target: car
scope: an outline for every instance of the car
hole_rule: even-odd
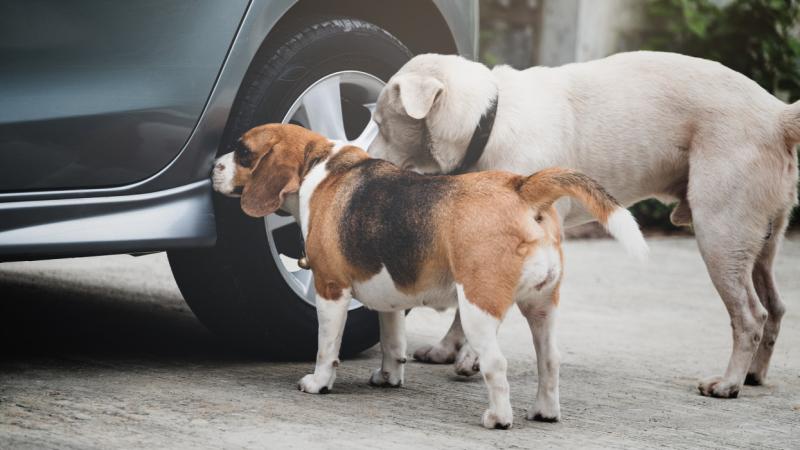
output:
[[[139,0],[135,2],[94,0],[6,0],[0,8],[0,262],[110,254],[139,254],[166,251],[174,277],[187,303],[201,322],[228,341],[275,358],[307,358],[315,355],[317,322],[311,273],[297,265],[303,254],[302,236],[292,218],[275,214],[259,221],[242,214],[238,202],[212,193],[209,177],[214,157],[229,151],[243,132],[260,123],[289,121],[366,148],[378,131],[371,117],[377,97],[387,79],[415,54],[431,52],[477,56],[478,0],[411,0],[401,1],[347,0]],[[352,356],[379,341],[377,315],[353,300],[342,342],[342,354]]]

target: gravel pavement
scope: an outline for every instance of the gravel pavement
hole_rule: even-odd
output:
[[[510,431],[484,430],[478,421],[488,402],[481,378],[459,379],[449,367],[409,362],[405,388],[377,389],[366,384],[370,371],[381,364],[377,348],[342,363],[333,393],[322,396],[305,395],[294,388],[298,379],[313,369],[310,362],[271,362],[237,354],[218,343],[191,315],[172,279],[165,255],[119,256],[0,264],[0,313],[3,339],[0,363],[0,448],[220,447],[287,448],[489,448],[493,447],[562,448],[716,448],[721,447],[800,448],[800,239],[788,239],[777,261],[777,279],[788,308],[766,387],[745,387],[737,400],[710,399],[697,395],[696,380],[723,371],[729,355],[731,334],[727,314],[708,278],[694,241],[688,238],[651,238],[651,262],[642,265],[627,257],[616,242],[606,240],[572,241],[565,244],[566,274],[562,291],[558,337],[562,354],[561,381],[562,422],[554,424],[525,421],[523,412],[534,401],[536,376],[530,333],[523,318],[513,309],[500,331],[500,342],[506,356],[516,423]],[[453,315],[420,309],[412,312],[408,321],[409,351],[441,337]]]

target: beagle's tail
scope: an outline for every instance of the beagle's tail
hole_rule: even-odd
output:
[[[582,203],[586,208],[629,253],[640,260],[644,260],[649,250],[636,221],[627,209],[623,207],[595,180],[575,170],[556,168],[552,168],[537,172],[530,176],[523,178],[518,188],[521,197],[536,209],[543,209],[552,205],[555,201],[564,196],[572,197]]]

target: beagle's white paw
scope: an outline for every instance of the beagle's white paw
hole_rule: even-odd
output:
[[[556,422],[560,421],[560,406],[556,403],[552,403],[541,402],[537,400],[531,409],[529,409],[526,415],[526,419],[534,421],[547,422]]]
[[[298,384],[298,389],[303,392],[314,394],[325,394],[329,392],[331,388],[332,383],[328,380],[322,382],[313,374],[308,374],[301,379]]]
[[[513,421],[513,414],[510,408],[506,411],[500,412],[487,409],[482,416],[482,424],[485,428],[492,429],[499,429],[506,430],[512,427]]]

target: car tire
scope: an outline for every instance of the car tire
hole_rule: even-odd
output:
[[[169,260],[175,279],[186,301],[199,320],[214,332],[242,348],[253,349],[271,358],[290,359],[314,358],[317,345],[317,317],[315,307],[297,294],[279,269],[280,263],[269,250],[270,242],[264,220],[251,218],[242,213],[238,200],[214,194],[214,202],[218,239],[213,248],[168,251]],[[224,133],[219,153],[225,154],[238,137],[251,127],[264,123],[281,122],[296,100],[319,79],[343,71],[356,71],[373,75],[384,82],[412,57],[408,49],[389,33],[373,24],[353,18],[327,17],[283,27],[271,34],[251,65],[238,94]],[[361,306],[349,311],[340,354],[346,357],[360,352],[374,345],[380,339],[377,315]],[[295,242],[296,252],[302,249],[299,232],[296,227],[273,239]]]

